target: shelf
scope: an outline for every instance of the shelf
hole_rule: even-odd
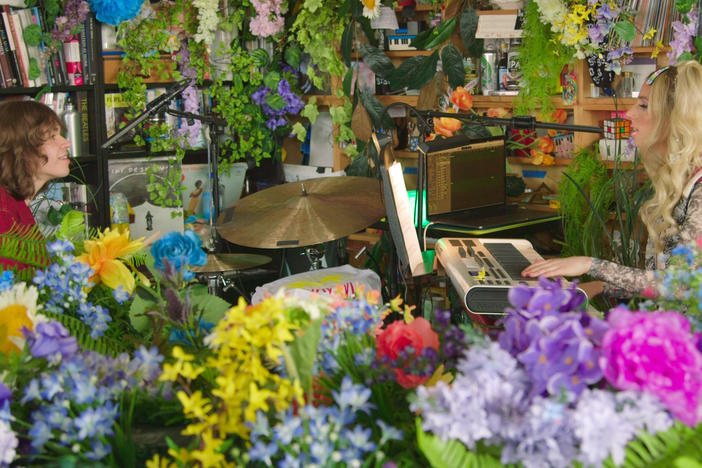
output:
[[[421,12],[432,11],[438,8],[436,7],[438,6],[423,4],[419,4],[415,5],[415,12]],[[394,8],[395,12],[401,12],[403,11],[403,7],[401,6],[395,6]]]
[[[26,87],[18,87],[0,88],[0,95],[23,95],[36,94],[42,91],[59,92],[94,91],[94,85],[56,85],[51,87],[47,86],[33,87],[28,88]]]
[[[515,107],[515,100],[519,97],[510,95],[504,96],[495,96],[473,95],[473,107],[482,109],[491,107],[495,107],[496,104],[505,107]],[[555,108],[562,109],[573,109],[574,105],[568,105],[564,104],[561,96],[556,95],[551,97],[550,99]]]
[[[418,152],[405,149],[403,150],[396,149],[392,151],[394,152],[393,153],[396,158],[409,159],[418,159]]]
[[[609,111],[623,111],[627,110],[637,102],[637,98],[620,98],[616,100],[612,97],[606,97],[592,98],[584,97],[580,105],[582,109],[594,111],[600,110]]]
[[[530,158],[522,157],[507,157],[507,161],[511,164],[522,165],[528,165],[538,167],[544,167],[542,168],[557,166],[568,166],[572,163],[573,159],[571,158],[554,158],[554,163],[549,165],[539,164],[541,165],[536,165],[532,163]]]

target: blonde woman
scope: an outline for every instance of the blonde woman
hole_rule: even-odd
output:
[[[608,261],[582,256],[554,259],[536,262],[522,271],[524,277],[578,276],[587,274],[600,281],[589,284],[588,295],[604,292],[614,297],[626,298],[655,286],[653,269],[665,269],[674,246],[692,243],[702,232],[702,65],[694,61],[686,61],[675,66],[660,68],[651,74],[641,88],[636,104],[628,110],[627,116],[631,121],[633,140],[639,149],[644,167],[656,192],[644,205],[640,214],[647,228],[649,236],[646,252],[646,270],[627,267]]]

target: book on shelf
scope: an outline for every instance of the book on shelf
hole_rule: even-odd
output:
[[[127,103],[122,93],[104,93],[105,111],[105,119],[108,138],[115,134],[120,128],[122,123],[129,123],[125,116],[129,108]]]
[[[81,58],[80,40],[78,35],[71,35],[62,45],[65,67],[67,74],[67,85],[84,85],[83,68]]]
[[[25,87],[31,86],[28,76],[27,69],[28,65],[26,53],[26,49],[23,50],[24,41],[20,40],[19,31],[19,26],[15,24],[12,15],[11,8],[7,5],[1,5],[3,21],[11,47],[15,52],[16,61],[19,74],[19,85]]]
[[[9,86],[21,86],[21,80],[18,67],[15,50],[11,43],[5,28],[4,22],[0,17],[0,42],[5,53],[5,57],[9,68],[9,75],[5,75],[6,84]],[[10,75],[11,81],[7,80]]]
[[[31,9],[27,8],[25,9],[18,9],[13,11],[13,15],[17,20],[20,26],[21,36],[21,40],[24,44],[27,52],[27,63],[28,75],[32,76],[37,72],[36,78],[30,79],[34,86],[42,86],[49,83],[46,72],[46,67],[43,58],[43,53],[38,45],[28,45],[24,39],[24,32],[26,28],[35,24],[39,26]]]
[[[76,109],[79,114],[81,125],[81,129],[80,133],[81,137],[80,141],[81,151],[80,155],[87,155],[91,154],[90,147],[91,134],[90,129],[89,106],[88,94],[87,91],[76,91],[76,102],[77,104]]]
[[[9,59],[7,53],[4,43],[1,37],[1,31],[0,34],[0,70],[2,74],[2,80],[1,84],[3,88],[8,87],[13,87],[15,83],[9,63]]]

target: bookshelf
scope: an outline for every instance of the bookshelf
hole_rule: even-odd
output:
[[[45,65],[43,78],[26,82],[16,78],[12,86],[7,86],[11,80],[3,80],[4,87],[0,87],[0,100],[18,98],[23,96],[40,100],[54,109],[61,116],[66,99],[70,99],[81,112],[81,138],[82,148],[81,155],[74,158],[71,167],[71,174],[63,181],[76,182],[87,186],[86,195],[87,209],[90,214],[92,224],[103,226],[109,225],[109,196],[107,192],[107,165],[105,157],[100,147],[105,138],[104,121],[104,83],[102,67],[98,66],[97,52],[101,46],[100,28],[95,18],[90,16],[84,27],[82,47],[79,39],[79,56],[83,73],[83,84],[73,84],[68,78],[67,69],[62,67],[58,52],[50,63]],[[1,8],[5,14],[11,8],[5,6]],[[0,72],[4,72],[6,67],[0,66]],[[83,142],[83,137],[87,135],[87,141]],[[26,9],[12,8],[16,11]],[[0,33],[2,39],[4,29]],[[41,20],[41,13],[37,16]]]

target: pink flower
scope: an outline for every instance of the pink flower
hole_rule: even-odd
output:
[[[700,404],[702,396],[702,354],[697,347],[697,337],[692,334],[688,320],[680,313],[674,311],[654,312],[631,312],[626,307],[620,306],[610,310],[608,321],[611,327],[604,335],[602,346],[602,354],[599,363],[606,379],[617,389],[645,391],[657,396],[677,418],[690,427],[702,420],[702,408]]]
[[[699,249],[702,250],[702,235],[700,236],[698,236],[696,240],[696,243]]]

